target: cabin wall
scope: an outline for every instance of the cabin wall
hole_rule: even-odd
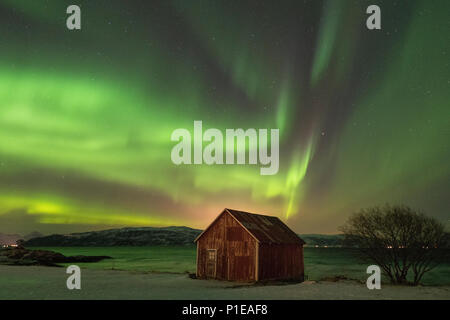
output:
[[[255,269],[256,259],[256,240],[232,217],[227,213],[223,213],[210,227],[197,242],[197,277],[202,278],[214,278],[222,280],[243,281],[256,281],[256,275]],[[217,249],[216,260],[215,277],[208,276],[208,253],[207,249]],[[209,269],[210,274],[212,269]]]
[[[298,244],[261,244],[259,248],[258,260],[259,262],[259,280],[281,279],[304,280],[304,267],[303,246]]]

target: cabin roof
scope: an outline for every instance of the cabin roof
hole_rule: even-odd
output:
[[[195,240],[195,242],[210,228],[219,217],[226,212],[229,214],[260,243],[287,244],[306,244],[302,239],[277,217],[258,214],[235,210],[226,208]]]

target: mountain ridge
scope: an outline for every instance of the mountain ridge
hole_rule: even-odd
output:
[[[168,227],[128,227],[96,231],[82,232],[67,234],[55,234],[37,237],[25,241],[24,245],[33,247],[72,246],[141,246],[164,245],[182,245],[180,246],[194,245],[194,240],[203,230],[182,226],[170,226]],[[299,236],[306,241],[307,246],[340,246],[342,242],[342,235],[303,234]]]
[[[96,231],[66,234],[54,234],[46,236],[34,238],[29,240],[24,243],[25,246],[141,246],[164,245],[193,245],[193,240],[203,231],[183,226],[171,226],[169,227],[127,227],[116,229],[111,229]]]

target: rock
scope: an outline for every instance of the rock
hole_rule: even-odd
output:
[[[30,250],[22,248],[13,248],[11,249],[7,249],[0,251],[0,263],[7,264],[34,264],[52,266],[58,263],[65,263],[88,262],[96,262],[100,261],[104,259],[112,259],[108,256],[71,256],[67,257],[60,253],[55,252],[46,250]]]
[[[347,276],[339,275],[335,275],[337,276],[325,277],[319,280],[322,281],[333,282],[337,282],[343,280],[352,280],[346,277]]]
[[[106,259],[112,259],[112,257],[106,256],[87,256],[79,255],[77,256],[72,256],[66,257],[66,261],[64,262],[97,262]]]
[[[309,285],[316,284],[317,282],[313,280],[308,280],[303,282],[302,281],[301,285]]]

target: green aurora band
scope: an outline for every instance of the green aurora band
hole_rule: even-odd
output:
[[[368,31],[365,26],[367,0],[358,3],[347,1],[247,1],[239,2],[217,1],[76,1],[82,9],[82,31],[68,31],[65,27],[67,1],[2,0],[0,4],[0,226],[0,232],[70,232],[126,226],[157,226],[180,225],[203,228],[225,207],[278,215],[297,231],[304,233],[332,233],[356,209],[388,202],[408,204],[448,222],[450,95],[448,1],[410,1],[402,5],[382,0],[382,30]],[[260,176],[258,166],[175,166],[170,159],[172,131],[178,128],[192,129],[194,119],[211,128],[280,128],[280,172],[273,176]]]

